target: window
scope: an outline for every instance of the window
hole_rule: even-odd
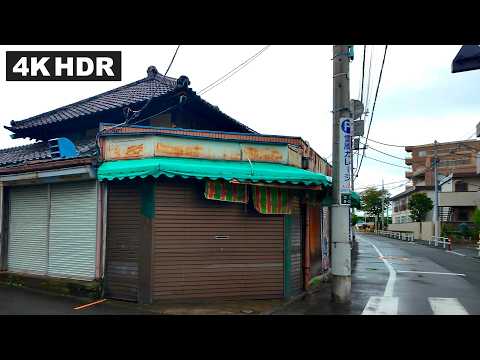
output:
[[[423,150],[421,151],[419,151],[418,154],[419,157],[425,157],[427,155],[427,151]]]
[[[458,216],[457,220],[460,221],[469,221],[469,212],[467,208],[459,208],[458,211]]]
[[[468,184],[462,181],[457,181],[455,184],[455,192],[467,192],[468,190]]]

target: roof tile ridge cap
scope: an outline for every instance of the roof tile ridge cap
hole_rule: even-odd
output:
[[[146,77],[127,84],[121,86],[90,97],[88,98],[77,101],[60,107],[40,114],[32,116],[28,118],[16,121],[13,120],[10,123],[14,129],[17,124],[21,124],[25,122],[33,121],[39,118],[50,115],[54,113],[72,106],[76,105],[80,105],[106,95],[125,89],[125,88],[137,85],[143,82],[146,82],[153,79]],[[12,122],[13,121],[13,125]]]

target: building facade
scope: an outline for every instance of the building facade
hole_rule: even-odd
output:
[[[438,160],[437,170],[439,186],[439,218],[441,223],[456,226],[462,223],[471,223],[473,211],[480,205],[479,199],[480,179],[478,163],[480,147],[480,141],[476,140],[461,141],[411,146],[405,148],[406,152],[411,153],[410,157],[406,158],[405,163],[413,168],[406,173],[406,178],[411,180],[412,184],[403,192],[392,197],[393,209],[393,224],[413,222],[409,216],[408,203],[409,196],[416,192],[425,192],[434,202],[434,174],[433,161],[436,153]],[[433,221],[433,210],[427,214],[426,221]]]
[[[290,297],[304,290],[312,277],[328,270],[330,266],[330,217],[327,205],[331,183],[331,165],[321,157],[301,138],[260,134],[222,112],[196,95],[185,75],[177,79],[165,77],[150,66],[146,78],[61,108],[20,121],[13,121],[6,128],[13,133],[12,138],[29,138],[37,140],[35,144],[0,150],[1,216],[2,220],[0,256],[3,273],[98,283],[104,296],[147,303],[158,300],[211,298],[273,298]],[[126,119],[131,122],[132,111],[140,108],[153,96],[151,103],[132,125],[125,126]]]

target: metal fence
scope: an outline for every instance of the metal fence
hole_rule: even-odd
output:
[[[435,246],[439,246],[437,245],[442,244],[444,249],[445,248],[446,248],[450,241],[447,237],[439,237],[436,239],[433,235],[431,240],[428,240],[428,245],[431,245],[432,242],[434,245]]]
[[[414,240],[414,233],[412,232],[403,232],[393,231],[383,230],[379,230],[379,234],[383,236],[395,239],[403,240],[409,242],[413,242]]]

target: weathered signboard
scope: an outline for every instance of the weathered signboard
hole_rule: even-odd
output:
[[[104,160],[136,159],[154,157],[173,157],[196,158],[216,160],[251,161],[280,163],[293,165],[299,167],[301,166],[301,156],[288,147],[286,144],[262,144],[246,142],[224,141],[205,139],[188,138],[162,135],[156,135],[142,136],[135,135],[131,136],[122,136],[106,138],[103,155]]]

